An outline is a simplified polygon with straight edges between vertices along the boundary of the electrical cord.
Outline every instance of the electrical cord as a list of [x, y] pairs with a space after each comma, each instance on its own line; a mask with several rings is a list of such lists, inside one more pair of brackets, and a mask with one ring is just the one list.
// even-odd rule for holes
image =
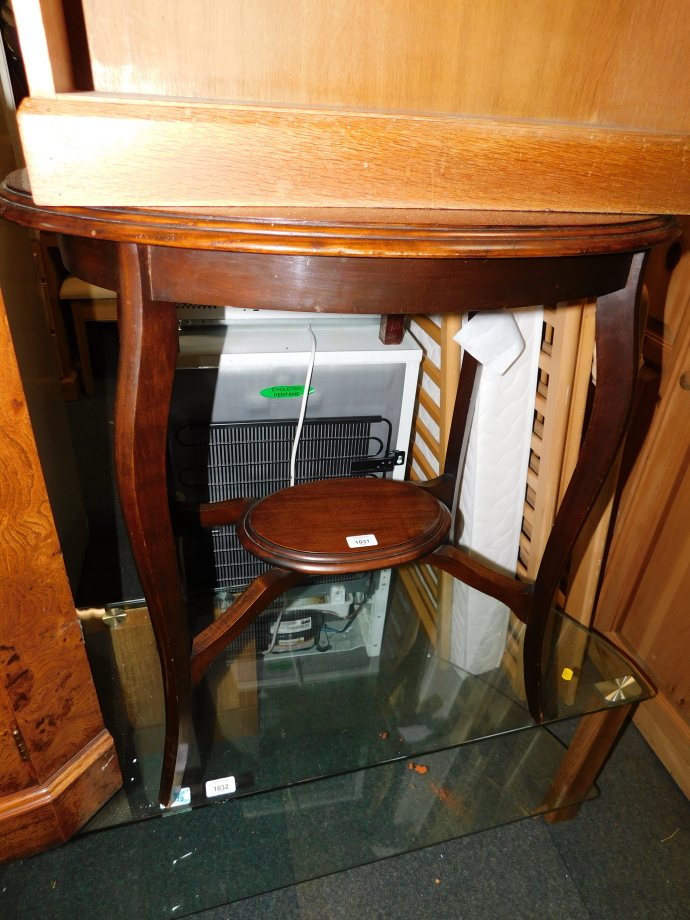
[[[364, 592], [364, 598], [348, 617], [348, 621], [342, 629], [337, 629], [325, 625], [322, 618], [319, 631], [329, 632], [340, 635], [346, 632], [355, 621], [357, 617], [369, 598], [373, 579], [374, 571], [370, 572], [366, 588]], [[328, 650], [326, 648], [318, 650]]]
[[278, 614], [275, 626], [272, 631], [272, 635], [270, 643], [264, 654], [268, 654], [272, 652], [277, 640], [279, 628], [280, 627], [284, 611], [282, 608]]
[[317, 341], [310, 324], [308, 328], [312, 341], [311, 352], [302, 399], [299, 418], [295, 436], [292, 447], [290, 463], [290, 487], [295, 486], [295, 477], [296, 457], [307, 407], [310, 386], [315, 360]]

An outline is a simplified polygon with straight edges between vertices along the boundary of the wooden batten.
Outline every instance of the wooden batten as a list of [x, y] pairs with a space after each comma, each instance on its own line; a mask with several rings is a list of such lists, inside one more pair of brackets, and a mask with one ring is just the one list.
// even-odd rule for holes
[[21, 0], [12, 6], [21, 42], [21, 51], [30, 92], [33, 98], [54, 98], [57, 93], [71, 92], [75, 87], [70, 47], [62, 0]]
[[25, 100], [19, 110], [20, 131], [35, 201], [41, 205], [238, 206], [245, 205], [583, 211], [587, 212], [674, 213], [690, 211], [689, 136], [585, 126], [390, 113], [245, 106], [187, 100], [108, 98], [92, 94], [71, 94], [54, 99], [36, 98]]

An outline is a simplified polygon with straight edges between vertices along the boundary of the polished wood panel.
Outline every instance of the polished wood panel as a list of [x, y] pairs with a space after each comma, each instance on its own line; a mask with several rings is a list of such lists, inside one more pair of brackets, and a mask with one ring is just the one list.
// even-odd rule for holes
[[[451, 521], [450, 512], [433, 497], [415, 485], [392, 480], [363, 478], [331, 480], [300, 484], [273, 494], [257, 502], [238, 524], [238, 535], [245, 548], [263, 560], [282, 568], [311, 573], [359, 572], [415, 561], [438, 547], [448, 535]], [[346, 537], [374, 534], [377, 541], [375, 546], [349, 548]]]
[[153, 297], [189, 303], [203, 295], [204, 302], [213, 305], [231, 305], [251, 309], [277, 309], [347, 313], [436, 313], [522, 307], [549, 299], [566, 300], [619, 289], [625, 284], [630, 261], [629, 254], [541, 259], [412, 259], [293, 256], [251, 253], [230, 253], [169, 249], [157, 246], [150, 249], [150, 268]]
[[192, 17], [184, 0], [83, 0], [97, 91], [251, 101], [261, 103], [464, 114], [685, 131], [689, 129], [690, 84], [686, 65], [690, 50], [688, 9], [684, 0], [635, 0], [624, 5], [603, 0], [560, 0], [557, 8], [548, 0], [395, 0], [333, 0], [281, 4], [271, 0], [197, 0]]
[[189, 100], [111, 99], [82, 95], [23, 101], [18, 116], [23, 148], [37, 201], [44, 205], [129, 206], [308, 205], [330, 207], [463, 208], [649, 213], [690, 212], [690, 185], [688, 181], [688, 134], [522, 121], [510, 122], [455, 117], [285, 108], [263, 108], [205, 103]]
[[78, 275], [80, 279], [113, 291], [119, 290], [119, 267], [117, 243], [111, 241], [74, 236], [59, 235], [58, 239], [61, 256], [65, 267], [74, 274]]

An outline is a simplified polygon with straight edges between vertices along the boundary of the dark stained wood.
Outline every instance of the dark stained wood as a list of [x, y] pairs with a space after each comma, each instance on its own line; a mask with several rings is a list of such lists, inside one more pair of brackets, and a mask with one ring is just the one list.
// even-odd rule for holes
[[60, 0], [63, 9], [70, 57], [72, 68], [74, 90], [89, 91], [94, 90], [94, 85], [83, 9], [81, 0]]
[[389, 314], [387, 315], [382, 315], [381, 320], [379, 334], [380, 341], [384, 344], [389, 345], [402, 343], [405, 331], [405, 314]]
[[118, 254], [117, 243], [105, 240], [99, 240], [86, 237], [59, 235], [58, 239], [61, 256], [64, 264], [70, 273], [84, 281], [115, 291], [120, 290]]
[[172, 514], [176, 529], [183, 529], [203, 527], [217, 527], [237, 523], [242, 516], [258, 500], [251, 498], [236, 498], [230, 500], [206, 503], [175, 502], [172, 506]]
[[127, 243], [120, 245], [121, 302], [119, 323], [121, 348], [115, 411], [115, 449], [117, 482], [124, 516], [156, 639], [162, 669], [166, 709], [166, 739], [160, 790], [160, 802], [166, 806], [180, 786], [185, 765], [191, 722], [191, 693], [190, 644], [169, 511], [166, 481], [166, 452], [167, 418], [178, 347], [175, 304], [151, 301], [146, 288], [146, 249]]
[[639, 253], [634, 256], [627, 284], [624, 289], [597, 299], [596, 342], [597, 382], [591, 416], [575, 470], [560, 506], [544, 551], [535, 583], [532, 606], [529, 612], [524, 644], [524, 671], [526, 691], [531, 714], [537, 722], [544, 718], [541, 686], [544, 645], [551, 605], [569, 555], [601, 488], [622, 441], [633, 404], [639, 364], [639, 307], [647, 253]]
[[[446, 451], [443, 474], [455, 482], [459, 481], [464, 464], [481, 374], [481, 364], [465, 350], [463, 356]], [[457, 487], [453, 499], [453, 511], [457, 503]]]
[[421, 563], [437, 567], [470, 586], [506, 604], [522, 622], [527, 622], [527, 617], [531, 604], [533, 587], [494, 571], [455, 547], [444, 544], [433, 553], [421, 560]]
[[[328, 573], [365, 571], [424, 559], [507, 603], [526, 624], [525, 679], [531, 716], [542, 721], [542, 657], [550, 607], [563, 568], [622, 438], [637, 369], [636, 310], [644, 257], [637, 253], [678, 236], [681, 227], [673, 217], [357, 209], [196, 209], [48, 208], [35, 206], [23, 175], [14, 173], [0, 189], [0, 214], [22, 224], [59, 233], [65, 262], [74, 275], [121, 293], [121, 361], [118, 379], [116, 441], [118, 483], [133, 551], [149, 607], [164, 675], [167, 721], [161, 800], [165, 805], [182, 778], [189, 734], [192, 672], [197, 680], [214, 656], [301, 572]], [[534, 590], [490, 571], [451, 547], [444, 547], [463, 459], [477, 377], [475, 362], [465, 357], [444, 470], [437, 479], [419, 485], [367, 478], [304, 484], [249, 505], [250, 499], [178, 510], [181, 523], [211, 527], [237, 520], [242, 544], [278, 569], [256, 581], [224, 616], [195, 640], [192, 660], [166, 493], [165, 448], [166, 423], [177, 350], [176, 301], [264, 309], [383, 314], [386, 330], [400, 334], [403, 315], [519, 307], [598, 295], [597, 328], [598, 383], [593, 412], [581, 455], [547, 545]], [[350, 550], [345, 537], [375, 533], [377, 546]]]
[[627, 254], [539, 259], [479, 259], [322, 257], [168, 249], [156, 246], [150, 248], [152, 295], [156, 299], [189, 302], [203, 302], [212, 305], [231, 305], [242, 308], [372, 314], [385, 313], [436, 313], [523, 307], [550, 301], [562, 301], [592, 296], [598, 293], [616, 290], [625, 285], [631, 257]]
[[[282, 568], [311, 573], [360, 572], [412, 562], [426, 555], [440, 545], [449, 533], [451, 514], [435, 498], [411, 483], [366, 478], [333, 480], [305, 483], [270, 495], [253, 506], [238, 524], [238, 535], [245, 548], [263, 560]], [[378, 542], [375, 546], [349, 548], [346, 537], [373, 534]]]
[[33, 201], [25, 169], [10, 174], [0, 188], [0, 215], [15, 222], [63, 234], [176, 248], [293, 255], [346, 256], [404, 258], [452, 258], [493, 259], [590, 255], [641, 250], [675, 238], [681, 229], [675, 217], [545, 212], [440, 210], [431, 209], [254, 207], [250, 208], [163, 209], [38, 207]]
[[299, 573], [274, 568], [256, 578], [223, 614], [194, 639], [192, 649], [192, 680], [195, 686], [211, 663], [224, 648], [245, 630], [270, 603], [302, 577]]
[[636, 707], [623, 705], [583, 716], [556, 775], [547, 793], [540, 810], [546, 811], [544, 818], [549, 823], [557, 823], [575, 818], [585, 797], [596, 780], [627, 718]]

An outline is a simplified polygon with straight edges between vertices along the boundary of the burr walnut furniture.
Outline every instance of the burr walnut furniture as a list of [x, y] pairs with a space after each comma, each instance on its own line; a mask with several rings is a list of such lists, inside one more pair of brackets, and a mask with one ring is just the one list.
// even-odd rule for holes
[[403, 4], [396, 0], [303, 0], [298, 4], [278, 4], [273, 0], [198, 0], [192, 11], [182, 0], [18, 0], [13, 4], [30, 93], [19, 109], [20, 134], [37, 201], [43, 204], [164, 206], [281, 205], [435, 207], [653, 213], [690, 211], [689, 169], [690, 91], [687, 66], [690, 13], [686, 0], [559, 0], [438, 0]]
[[0, 480], [0, 862], [24, 857], [65, 841], [107, 801], [122, 783], [113, 741], [103, 723], [68, 582], [11, 337], [4, 303], [0, 296], [0, 436], [2, 449]]
[[[166, 210], [50, 208], [35, 205], [23, 174], [14, 173], [1, 188], [0, 213], [8, 219], [58, 232], [67, 269], [84, 280], [118, 292], [121, 348], [116, 405], [116, 466], [122, 505], [159, 650], [166, 698], [166, 742], [160, 798], [165, 805], [181, 782], [189, 738], [191, 691], [210, 661], [284, 589], [306, 572], [365, 571], [422, 559], [505, 602], [525, 624], [525, 681], [531, 715], [538, 722], [543, 718], [542, 657], [549, 610], [565, 564], [622, 439], [635, 386], [638, 362], [638, 310], [646, 250], [679, 234], [675, 218], [440, 211], [253, 209]], [[243, 307], [350, 313], [440, 313], [515, 307], [597, 296], [597, 390], [587, 435], [532, 586], [494, 573], [447, 543], [477, 373], [477, 363], [467, 356], [463, 362], [443, 473], [435, 480], [420, 484], [357, 480], [302, 485], [255, 503], [250, 495], [218, 504], [173, 509], [205, 526], [237, 522], [245, 545], [275, 566], [247, 589], [220, 618], [190, 642], [174, 547], [166, 481], [166, 425], [178, 345], [175, 303], [180, 301]], [[379, 541], [375, 547], [349, 548], [345, 537], [375, 532]], [[329, 502], [324, 524], [323, 501]]]

